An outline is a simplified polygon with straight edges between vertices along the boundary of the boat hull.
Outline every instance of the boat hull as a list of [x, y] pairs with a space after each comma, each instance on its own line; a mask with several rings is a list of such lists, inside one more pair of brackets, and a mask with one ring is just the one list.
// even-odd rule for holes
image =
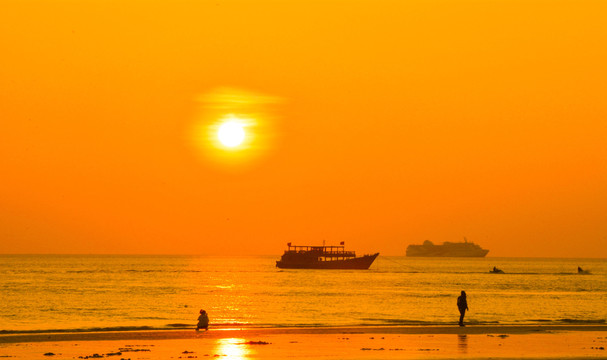
[[276, 262], [276, 267], [283, 269], [335, 269], [364, 270], [368, 269], [380, 253], [378, 253], [371, 255], [366, 255], [359, 257], [339, 260], [317, 261], [287, 261], [280, 260]]

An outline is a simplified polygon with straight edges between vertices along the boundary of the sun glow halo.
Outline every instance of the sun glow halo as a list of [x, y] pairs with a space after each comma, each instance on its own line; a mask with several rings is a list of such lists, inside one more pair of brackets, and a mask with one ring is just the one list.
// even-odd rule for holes
[[246, 133], [244, 128], [244, 124], [236, 119], [231, 119], [222, 123], [219, 127], [217, 133], [217, 137], [221, 144], [227, 147], [233, 148], [238, 146], [242, 144], [246, 137]]

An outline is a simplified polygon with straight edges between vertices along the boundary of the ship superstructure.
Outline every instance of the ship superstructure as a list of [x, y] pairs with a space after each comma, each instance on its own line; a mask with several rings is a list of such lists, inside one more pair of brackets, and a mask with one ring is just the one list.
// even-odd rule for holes
[[408, 245], [406, 252], [406, 256], [411, 257], [482, 257], [486, 256], [489, 250], [481, 248], [479, 245], [469, 242], [464, 237], [464, 242], [445, 242], [440, 245], [436, 245], [427, 239], [422, 245]]

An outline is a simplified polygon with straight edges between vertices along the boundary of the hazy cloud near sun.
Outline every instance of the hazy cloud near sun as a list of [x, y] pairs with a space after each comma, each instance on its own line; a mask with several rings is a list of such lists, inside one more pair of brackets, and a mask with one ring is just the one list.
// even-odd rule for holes
[[247, 113], [261, 106], [281, 103], [285, 100], [280, 97], [241, 89], [226, 87], [220, 87], [198, 95], [195, 100], [202, 104], [203, 108], [207, 109], [237, 113], [243, 112]]

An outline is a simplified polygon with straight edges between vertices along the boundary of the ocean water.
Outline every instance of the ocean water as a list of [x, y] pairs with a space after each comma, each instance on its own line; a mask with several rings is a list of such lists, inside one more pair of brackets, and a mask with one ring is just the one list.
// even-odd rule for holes
[[[379, 257], [369, 270], [282, 270], [274, 267], [278, 256], [232, 257], [181, 256], [1, 255], [0, 260], [0, 332], [24, 332], [49, 330], [152, 329], [194, 327], [200, 308], [207, 309], [213, 327], [256, 326], [270, 327], [456, 324], [458, 317], [456, 300], [461, 290], [467, 291], [470, 310], [465, 320], [472, 324], [519, 324], [604, 323], [607, 318], [607, 261], [598, 259], [484, 258], [480, 259]], [[489, 274], [493, 265], [503, 269], [506, 274]], [[590, 275], [577, 275], [577, 266], [591, 271]]]

